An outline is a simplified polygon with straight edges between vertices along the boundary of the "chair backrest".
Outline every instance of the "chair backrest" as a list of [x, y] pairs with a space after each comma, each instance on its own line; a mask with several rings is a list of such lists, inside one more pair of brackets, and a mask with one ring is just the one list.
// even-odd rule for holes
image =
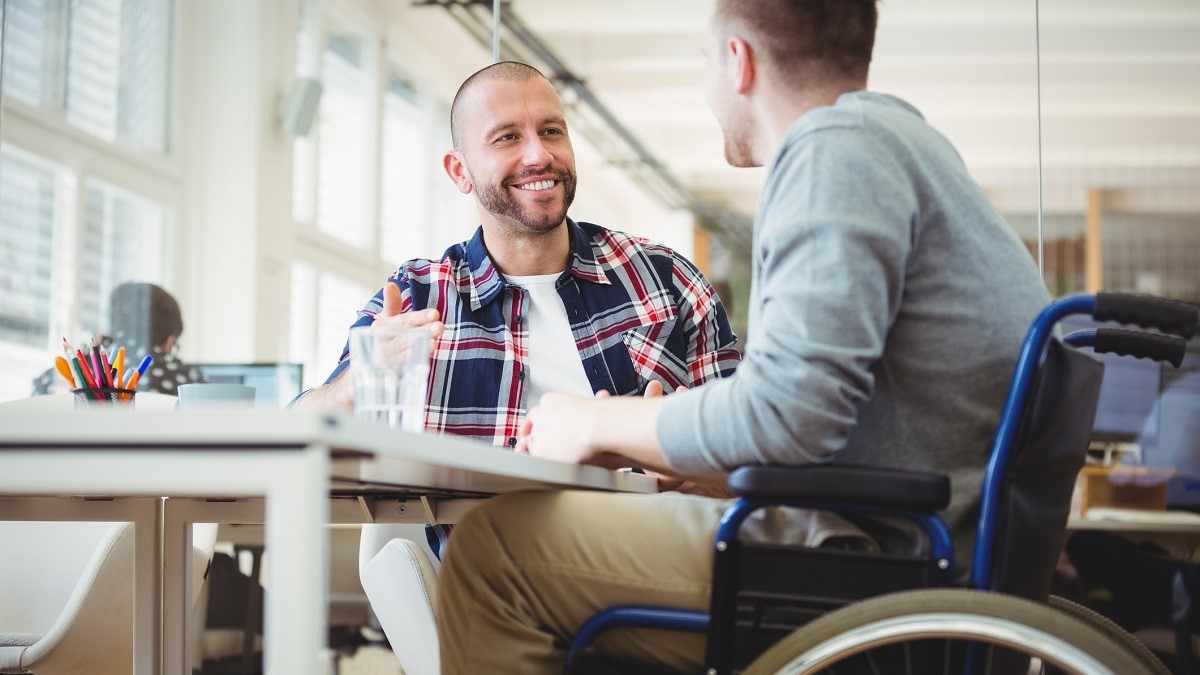
[[436, 610], [437, 574], [432, 558], [423, 547], [411, 540], [396, 538], [388, 542], [360, 570], [362, 586], [368, 597], [384, 632], [405, 673], [412, 675], [435, 675], [440, 672]]
[[[83, 522], [0, 522], [0, 538], [7, 554], [0, 556], [0, 673], [36, 673], [44, 675], [86, 673], [90, 675], [127, 674], [132, 670], [134, 531], [133, 523]], [[202, 583], [213, 548], [216, 525], [195, 525], [193, 541], [193, 601]]]
[[1014, 448], [1003, 477], [993, 548], [992, 589], [1040, 601], [1048, 597], [1054, 569], [1061, 551], [1076, 477], [1084, 463], [1094, 420], [1104, 367], [1100, 361], [1052, 339], [1033, 382]]
[[[0, 648], [0, 673], [32, 672], [47, 675], [82, 673], [101, 675], [128, 673], [132, 670], [132, 605], [133, 527], [132, 523], [32, 523], [41, 530], [35, 533], [43, 545], [51, 548], [60, 547], [71, 534], [62, 526], [76, 526], [91, 550], [81, 551], [72, 544], [73, 553], [86, 553], [82, 567], [76, 561], [64, 560], [58, 567], [62, 575], [49, 580], [70, 592], [65, 599], [53, 592], [46, 598], [34, 598], [21, 605], [12, 605], [14, 611], [27, 610], [34, 615], [26, 625], [42, 635], [24, 645]], [[6, 581], [36, 588], [39, 576], [48, 575], [48, 567], [24, 577]], [[33, 549], [16, 548], [15, 558], [28, 553], [34, 558]], [[101, 534], [98, 540], [92, 536], [96, 529], [97, 525]]]
[[0, 633], [44, 633], [50, 630], [71, 598], [100, 545], [116, 536], [117, 524], [104, 522], [44, 522], [12, 521], [0, 523], [0, 541], [5, 552], [0, 561]]

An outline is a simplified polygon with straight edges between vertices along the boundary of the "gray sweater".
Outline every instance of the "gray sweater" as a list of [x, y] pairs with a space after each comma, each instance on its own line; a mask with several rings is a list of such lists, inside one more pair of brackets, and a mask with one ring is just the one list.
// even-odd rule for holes
[[685, 474], [722, 473], [744, 464], [798, 464], [833, 461], [946, 473], [952, 478], [952, 503], [945, 516], [963, 558], [974, 516], [982, 471], [1023, 334], [1049, 296], [1026, 249], [987, 200], [950, 143], [925, 122], [917, 110], [895, 97], [867, 92], [842, 94], [835, 105], [812, 110], [794, 122], [770, 166], [755, 226], [748, 341], [742, 363], [733, 377], [666, 399], [656, 432], [668, 465]]

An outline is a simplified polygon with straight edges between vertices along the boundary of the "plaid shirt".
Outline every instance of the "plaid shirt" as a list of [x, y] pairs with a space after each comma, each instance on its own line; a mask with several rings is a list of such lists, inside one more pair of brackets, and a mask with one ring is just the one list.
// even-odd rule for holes
[[[668, 392], [681, 385], [692, 388], [710, 379], [731, 375], [740, 358], [726, 313], [712, 287], [693, 264], [664, 246], [591, 224], [568, 221], [572, 248], [570, 265], [555, 285], [565, 306], [578, 352], [593, 391], [607, 390], [616, 395], [641, 394], [650, 380], [659, 380]], [[442, 336], [434, 341], [426, 410], [426, 428], [434, 432], [468, 436], [498, 445], [515, 445], [517, 433], [526, 411], [525, 386], [529, 338], [524, 316], [529, 299], [521, 287], [508, 284], [489, 258], [480, 228], [470, 241], [450, 247], [439, 261], [418, 259], [405, 262], [388, 281], [401, 287], [404, 311], [437, 308], [446, 327]], [[384, 305], [382, 288], [360, 312], [355, 326], [371, 324]], [[327, 382], [335, 378], [348, 364], [348, 346]]]

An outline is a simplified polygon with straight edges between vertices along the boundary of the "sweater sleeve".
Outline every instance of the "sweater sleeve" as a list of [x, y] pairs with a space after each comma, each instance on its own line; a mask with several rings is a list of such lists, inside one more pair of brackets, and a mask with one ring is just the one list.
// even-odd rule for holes
[[871, 369], [882, 353], [903, 293], [906, 260], [917, 235], [914, 191], [896, 159], [877, 150], [861, 125], [850, 124], [791, 135], [771, 166], [757, 223], [750, 333], [743, 360], [734, 376], [665, 400], [656, 435], [668, 465], [685, 474], [723, 473], [743, 464], [793, 464], [827, 461], [843, 447], [856, 421], [859, 406], [872, 394], [874, 379]]

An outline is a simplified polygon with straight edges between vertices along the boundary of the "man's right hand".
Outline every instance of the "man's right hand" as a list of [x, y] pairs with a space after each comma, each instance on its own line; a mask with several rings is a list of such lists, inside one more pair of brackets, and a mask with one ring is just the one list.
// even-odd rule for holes
[[[402, 308], [402, 295], [398, 285], [389, 280], [383, 290], [383, 308], [375, 317], [374, 324], [383, 326], [404, 327], [427, 327], [432, 337], [437, 339], [444, 331], [444, 325], [440, 320], [440, 315], [437, 309], [429, 309], [412, 312], [404, 312]], [[354, 398], [352, 378], [347, 367], [331, 382], [308, 391], [296, 403], [295, 408], [316, 408], [330, 410], [352, 411]]]
[[435, 309], [427, 309], [414, 312], [403, 312], [402, 307], [402, 296], [398, 285], [389, 281], [384, 288], [384, 298], [383, 309], [376, 315], [374, 324], [384, 326], [409, 327], [427, 327], [434, 339], [438, 337], [444, 332], [444, 325], [440, 320], [440, 313]]

